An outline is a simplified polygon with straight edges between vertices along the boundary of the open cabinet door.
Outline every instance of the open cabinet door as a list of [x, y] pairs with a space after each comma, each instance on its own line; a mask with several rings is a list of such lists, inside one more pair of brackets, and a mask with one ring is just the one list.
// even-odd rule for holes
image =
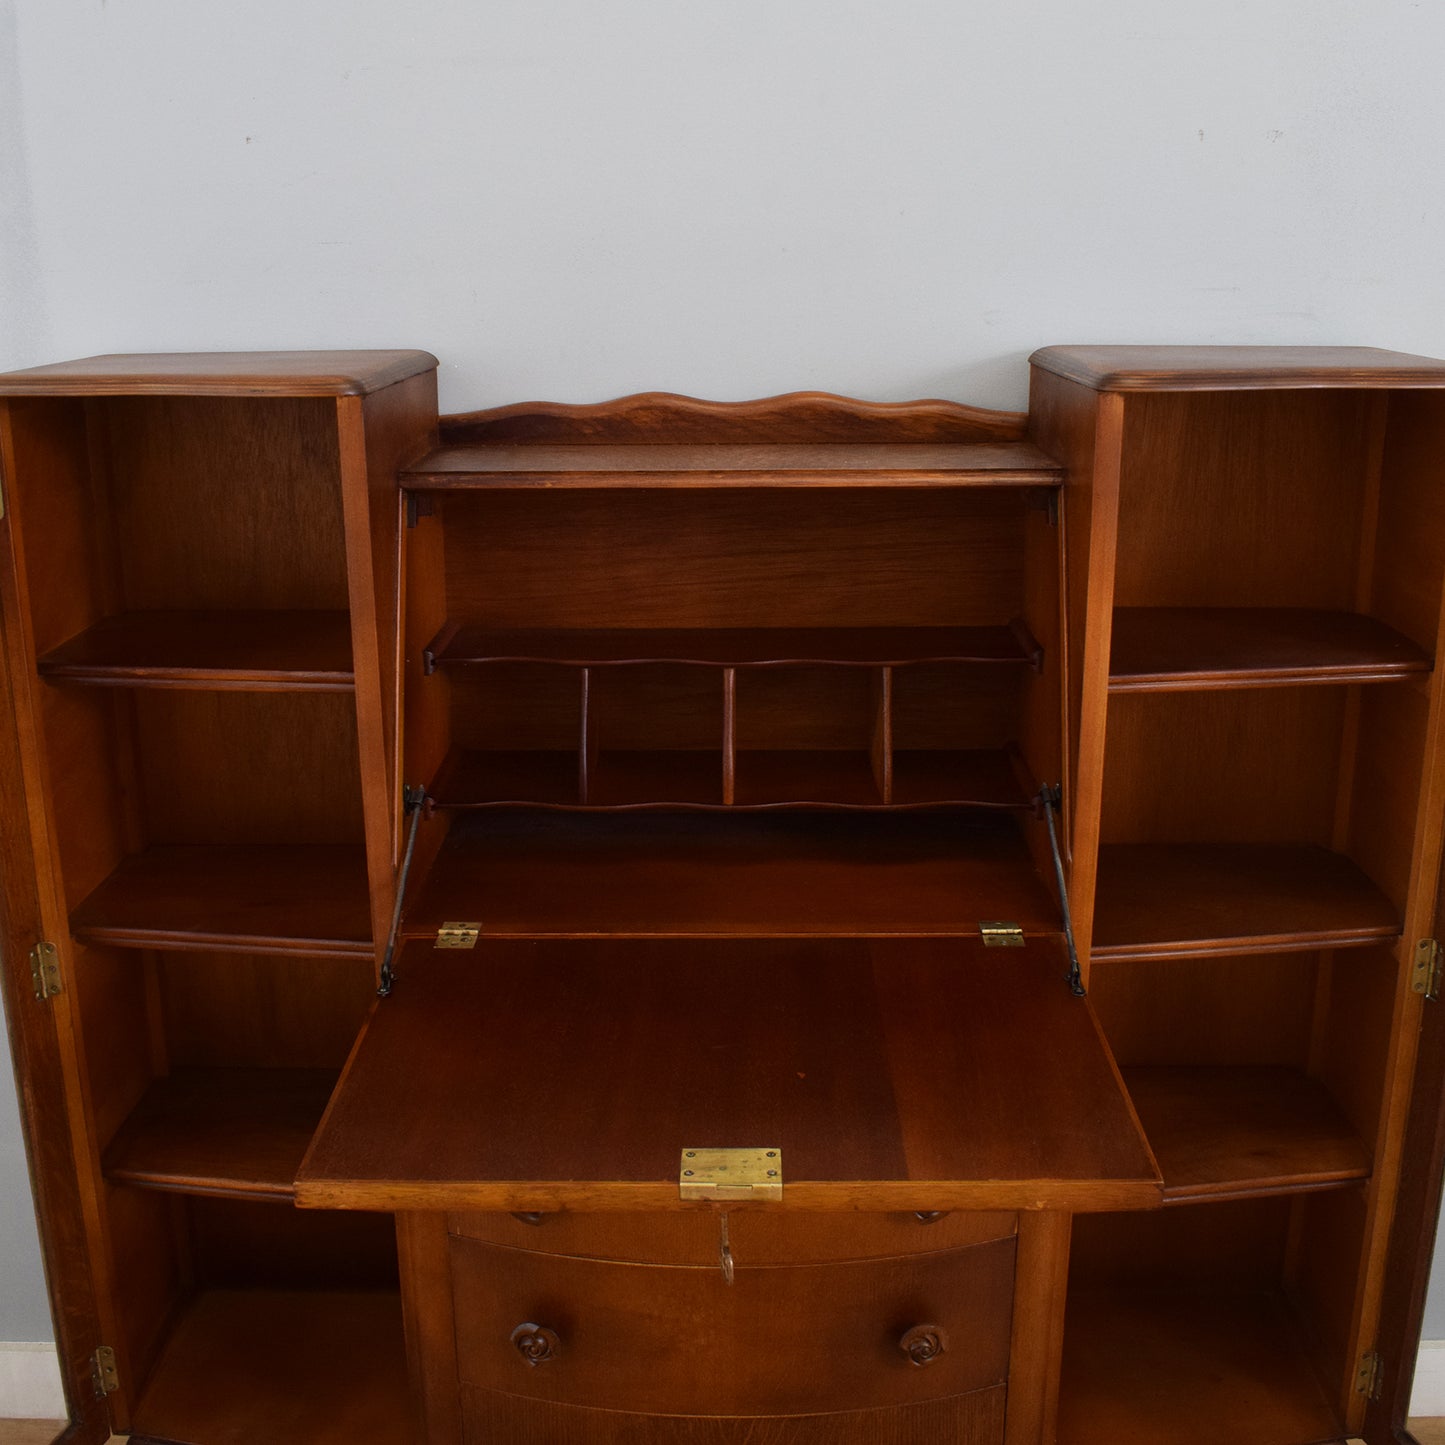
[[382, 1210], [671, 1210], [693, 1207], [678, 1188], [685, 1149], [733, 1147], [779, 1151], [782, 1207], [806, 1210], [1132, 1210], [1160, 1202], [1160, 1178], [1087, 1001], [1070, 995], [1062, 943], [1046, 935], [1017, 948], [987, 948], [980, 939], [645, 940], [483, 941], [472, 950], [440, 950], [418, 939], [404, 949], [395, 995], [377, 1002], [298, 1177], [297, 1201], [301, 1206]]

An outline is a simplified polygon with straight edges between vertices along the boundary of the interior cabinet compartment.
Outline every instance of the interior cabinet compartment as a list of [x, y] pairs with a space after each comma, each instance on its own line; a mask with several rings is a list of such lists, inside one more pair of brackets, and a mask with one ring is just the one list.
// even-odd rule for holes
[[1330, 389], [1143, 394], [1129, 399], [1124, 434], [1111, 691], [1255, 686], [1308, 682], [1380, 682], [1429, 672], [1436, 646], [1445, 519], [1431, 494], [1435, 452], [1445, 421], [1439, 398], [1423, 392]]
[[588, 806], [605, 808], [656, 805], [721, 805], [726, 801], [724, 776], [725, 732], [730, 674], [711, 667], [664, 664], [586, 668], [586, 723], [583, 772], [583, 800]]
[[1369, 1176], [1379, 1126], [1396, 969], [1388, 948], [1368, 950], [1106, 963], [1092, 972], [1090, 995], [1163, 1176], [1166, 1203], [1344, 1188]]
[[450, 751], [429, 784], [428, 794], [435, 806], [448, 809], [501, 805], [576, 806], [581, 802], [587, 677], [584, 670], [542, 663], [497, 662], [440, 678], [426, 678], [423, 687], [444, 690]]
[[[117, 1290], [128, 1321], [117, 1348], [117, 1366], [131, 1403], [123, 1427], [148, 1438], [226, 1445], [277, 1437], [335, 1445], [361, 1438], [399, 1445], [412, 1440], [393, 1224], [388, 1215], [308, 1215], [280, 1205], [204, 1199], [179, 1200], [114, 1188], [109, 1195]], [[225, 1360], [225, 1388], [219, 1387], [215, 1361]]]
[[138, 692], [56, 686], [42, 690], [39, 701], [55, 800], [54, 815], [74, 935], [91, 942], [129, 947], [233, 949], [370, 956], [370, 902], [363, 845], [355, 714], [350, 696], [164, 690]]
[[795, 803], [852, 806], [878, 806], [888, 801], [889, 754], [887, 685], [890, 669], [818, 666], [771, 666], [741, 669], [736, 673], [735, 780], [734, 802], [742, 807]]
[[1018, 748], [1026, 679], [1022, 671], [929, 663], [891, 669], [890, 686], [891, 802], [902, 807], [954, 802], [990, 807], [1017, 808], [1026, 806], [1036, 794], [1040, 780], [1031, 780]]
[[26, 397], [11, 399], [15, 471], [46, 476], [46, 487], [31, 487], [14, 503], [19, 531], [37, 550], [31, 570], [30, 619], [40, 674], [79, 683], [139, 686], [345, 691], [353, 687], [335, 402], [315, 397], [127, 396], [83, 399]]
[[490, 938], [601, 937], [977, 936], [981, 920], [1007, 919], [1030, 934], [1057, 931], [1058, 907], [1038, 870], [1024, 830], [1042, 831], [1043, 824], [978, 809], [919, 814], [859, 813], [843, 828], [833, 815], [768, 809], [757, 812], [586, 814], [528, 811], [457, 821], [442, 844], [427, 840], [436, 862], [410, 895], [402, 932], [431, 938], [446, 921], [481, 918]]
[[1122, 1439], [1170, 1441], [1170, 1445], [1214, 1445], [1223, 1439], [1245, 1445], [1332, 1440], [1342, 1437], [1345, 1402], [1353, 1397], [1358, 1361], [1349, 1356], [1347, 1303], [1354, 1295], [1365, 1216], [1360, 1190], [1337, 1194], [1192, 1205], [1148, 1215], [1099, 1215], [1074, 1219], [1058, 1428], [1059, 1445], [1111, 1445]]
[[1297, 688], [1116, 696], [1110, 699], [1093, 946], [1095, 960], [1370, 945], [1399, 935], [1415, 834], [1429, 698], [1409, 687]]

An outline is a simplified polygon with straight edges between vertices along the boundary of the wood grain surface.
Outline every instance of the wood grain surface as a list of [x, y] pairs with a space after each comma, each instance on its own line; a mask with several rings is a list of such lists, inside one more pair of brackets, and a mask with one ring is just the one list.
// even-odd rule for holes
[[[985, 950], [979, 941], [483, 942], [475, 952], [439, 952], [419, 941], [403, 953], [397, 992], [377, 1006], [298, 1179], [297, 1201], [308, 1206], [417, 1209], [678, 1208], [679, 1150], [690, 1145], [754, 1142], [783, 1150], [786, 1204], [803, 1209], [875, 1208], [1147, 1207], [1160, 1199], [1155, 1172], [1087, 1004], [1069, 995], [1058, 944], [1033, 940], [1022, 950]], [[398, 1094], [394, 1082], [422, 1055], [431, 1065]]]

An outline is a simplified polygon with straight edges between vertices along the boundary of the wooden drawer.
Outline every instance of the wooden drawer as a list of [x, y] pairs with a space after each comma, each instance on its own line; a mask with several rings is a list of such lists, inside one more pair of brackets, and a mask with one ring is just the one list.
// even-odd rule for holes
[[[948, 1397], [999, 1384], [1007, 1376], [1015, 1246], [1012, 1238], [943, 1253], [843, 1264], [739, 1268], [730, 1286], [717, 1268], [653, 1267], [539, 1254], [453, 1238], [451, 1248], [458, 1372], [463, 1383], [521, 1396], [611, 1410], [690, 1415], [763, 1415], [864, 1410]], [[943, 1351], [924, 1365], [915, 1364], [899, 1343], [907, 1333], [926, 1324], [943, 1343]], [[521, 1325], [541, 1327], [553, 1354], [541, 1363], [530, 1364], [512, 1337]]]
[[1006, 1389], [1000, 1385], [965, 1395], [917, 1405], [769, 1419], [639, 1415], [554, 1404], [466, 1386], [461, 1394], [465, 1445], [658, 1445], [1001, 1445], [1004, 1440]]
[[[1016, 1232], [1016, 1215], [1009, 1212], [951, 1211], [926, 1219], [914, 1213], [804, 1213], [737, 1210], [728, 1215], [732, 1247], [739, 1266], [836, 1262], [937, 1252], [1010, 1237]], [[595, 1214], [556, 1212], [527, 1215], [480, 1213], [451, 1215], [448, 1224], [451, 1234], [479, 1241], [558, 1255], [653, 1264], [715, 1266], [719, 1253], [719, 1221], [716, 1213], [706, 1210], [679, 1213]]]

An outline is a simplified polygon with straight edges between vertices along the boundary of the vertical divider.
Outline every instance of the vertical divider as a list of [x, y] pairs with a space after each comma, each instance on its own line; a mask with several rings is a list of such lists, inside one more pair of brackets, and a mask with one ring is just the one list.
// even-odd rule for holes
[[722, 670], [723, 708], [722, 762], [723, 803], [731, 807], [735, 801], [736, 734], [736, 668], [727, 667]]
[[585, 666], [579, 669], [579, 704], [580, 716], [578, 770], [578, 801], [585, 806], [592, 801], [593, 780], [597, 759], [597, 733], [592, 705], [591, 668]]
[[894, 669], [890, 666], [883, 666], [872, 674], [874, 714], [870, 752], [873, 776], [881, 804], [889, 805], [893, 800], [892, 678]]

